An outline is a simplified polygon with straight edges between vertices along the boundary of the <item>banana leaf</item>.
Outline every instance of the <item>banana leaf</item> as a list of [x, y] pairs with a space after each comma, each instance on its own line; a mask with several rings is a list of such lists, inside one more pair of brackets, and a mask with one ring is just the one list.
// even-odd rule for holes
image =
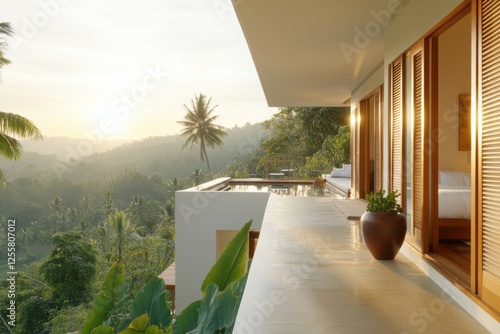
[[115, 334], [115, 333], [114, 329], [110, 326], [99, 326], [95, 328], [91, 331], [91, 334]]
[[143, 314], [132, 321], [127, 328], [118, 334], [162, 334], [164, 333], [158, 326], [154, 325], [149, 326], [150, 318], [147, 314]]
[[149, 325], [155, 325], [161, 328], [165, 328], [170, 325], [171, 320], [170, 315], [170, 310], [167, 303], [165, 286], [163, 280], [157, 277], [153, 277], [137, 295], [132, 304], [128, 320], [122, 325], [121, 329], [127, 328], [134, 318], [135, 319], [145, 314], [147, 314], [149, 318]]
[[201, 291], [204, 293], [207, 287], [214, 283], [218, 287], [219, 291], [223, 291], [231, 283], [242, 277], [245, 273], [247, 268], [249, 230], [253, 220], [249, 220], [225, 248], [217, 261], [207, 275], [201, 287]]
[[197, 327], [198, 324], [199, 308], [200, 310], [201, 300], [197, 300], [184, 309], [180, 314], [175, 317], [175, 321], [173, 325], [173, 334], [182, 334], [187, 333], [193, 330]]
[[224, 291], [220, 292], [215, 284], [210, 285], [205, 291], [205, 295], [201, 301], [198, 320], [198, 326], [187, 334], [223, 333], [227, 334], [232, 333], [243, 294], [247, 278], [247, 273], [244, 276], [230, 284]]
[[92, 330], [100, 325], [107, 319], [109, 312], [113, 309], [117, 295], [118, 289], [125, 279], [123, 263], [114, 262], [105, 278], [101, 289], [93, 301], [92, 307], [83, 326], [81, 334], [91, 334]]

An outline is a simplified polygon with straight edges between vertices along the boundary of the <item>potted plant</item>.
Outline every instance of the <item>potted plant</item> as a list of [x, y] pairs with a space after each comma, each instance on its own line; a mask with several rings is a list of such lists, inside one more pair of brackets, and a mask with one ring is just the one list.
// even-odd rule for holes
[[326, 181], [321, 175], [317, 177], [314, 180], [314, 184], [315, 186], [324, 187], [326, 183]]
[[401, 208], [396, 199], [401, 195], [397, 192], [391, 192], [385, 195], [385, 190], [380, 191], [366, 196], [367, 206], [366, 211], [361, 217], [361, 230], [365, 244], [375, 259], [384, 260], [392, 260], [396, 256], [404, 241], [407, 229], [406, 224], [406, 220]]

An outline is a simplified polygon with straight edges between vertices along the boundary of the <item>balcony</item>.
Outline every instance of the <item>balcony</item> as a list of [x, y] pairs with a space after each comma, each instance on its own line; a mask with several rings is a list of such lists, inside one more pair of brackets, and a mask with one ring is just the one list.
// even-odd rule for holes
[[348, 216], [359, 216], [366, 210], [364, 201], [346, 199], [339, 196], [301, 196], [293, 192], [287, 196], [266, 192], [226, 191], [231, 188], [231, 178], [222, 178], [203, 185], [176, 193], [176, 297], [176, 305], [181, 310], [193, 301], [202, 297], [199, 288], [204, 277], [216, 259], [218, 233], [239, 230], [244, 222], [253, 219], [252, 229], [260, 229], [260, 234], [240, 308], [234, 333], [405, 333], [479, 333], [498, 332], [498, 323], [417, 255], [406, 243], [394, 261], [379, 261], [373, 259], [363, 243], [358, 221], [348, 221]]
[[234, 333], [446, 333], [489, 333], [486, 329], [453, 299], [460, 299], [460, 293], [452, 286], [442, 288], [404, 255], [412, 252], [406, 245], [393, 261], [379, 261], [373, 259], [363, 243], [358, 222], [346, 220], [348, 215], [360, 215], [364, 210], [364, 202], [333, 197], [284, 197], [270, 195], [262, 224], [259, 241], [240, 308]]

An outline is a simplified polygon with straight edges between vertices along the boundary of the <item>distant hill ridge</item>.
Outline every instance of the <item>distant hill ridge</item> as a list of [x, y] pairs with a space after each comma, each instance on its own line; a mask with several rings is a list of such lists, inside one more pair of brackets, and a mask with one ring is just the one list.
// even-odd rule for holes
[[[130, 142], [122, 141], [94, 141], [63, 137], [48, 137], [41, 141], [23, 141], [23, 156], [17, 161], [9, 161], [0, 157], [0, 166], [9, 181], [24, 177], [29, 177], [34, 179], [49, 178], [65, 178], [75, 182], [83, 182], [114, 177], [122, 170], [133, 169], [147, 176], [157, 175], [164, 179], [169, 179], [175, 176], [182, 178], [189, 176], [197, 167], [206, 170], [206, 165], [199, 160], [199, 145], [191, 149], [180, 150], [186, 138], [174, 135], [159, 137], [152, 137]], [[229, 164], [254, 154], [258, 148], [260, 139], [267, 135], [259, 123], [228, 129], [228, 136], [224, 138], [224, 149], [207, 150], [213, 171], [226, 168]]]
[[106, 139], [100, 140], [93, 140], [81, 138], [75, 138], [56, 136], [54, 137], [44, 137], [43, 141], [25, 140], [21, 140], [24, 152], [35, 152], [44, 155], [51, 155], [55, 154], [58, 159], [64, 160], [71, 150], [76, 150], [78, 146], [84, 145], [89, 146], [86, 142], [88, 142], [92, 148], [91, 151], [81, 150], [82, 156], [87, 156], [96, 153], [101, 153], [120, 146], [131, 141], [123, 140], [110, 140]]

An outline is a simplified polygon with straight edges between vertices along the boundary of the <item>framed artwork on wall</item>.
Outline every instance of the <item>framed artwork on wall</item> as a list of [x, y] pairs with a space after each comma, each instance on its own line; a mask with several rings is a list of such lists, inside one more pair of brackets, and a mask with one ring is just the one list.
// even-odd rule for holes
[[460, 94], [459, 97], [459, 151], [471, 151], [471, 94]]

